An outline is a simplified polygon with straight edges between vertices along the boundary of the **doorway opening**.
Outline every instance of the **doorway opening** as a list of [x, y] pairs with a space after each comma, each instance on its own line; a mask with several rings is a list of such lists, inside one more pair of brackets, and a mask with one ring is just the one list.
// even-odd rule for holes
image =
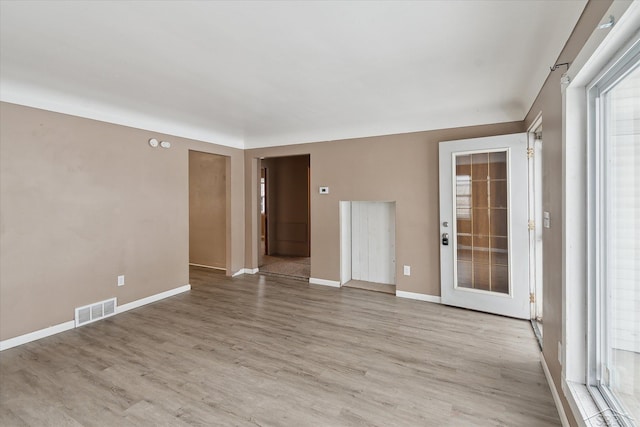
[[396, 202], [356, 201], [340, 201], [341, 251], [341, 286], [395, 294], [396, 268], [395, 241], [395, 224]]
[[195, 268], [204, 268], [217, 271], [224, 275], [228, 270], [229, 217], [228, 213], [230, 205], [228, 183], [230, 162], [228, 157], [214, 154], [190, 150], [188, 159], [189, 179], [189, 266]]
[[542, 200], [542, 178], [543, 174], [542, 163], [543, 129], [541, 115], [534, 122], [529, 131], [528, 142], [529, 202], [529, 258], [530, 262], [529, 273], [531, 312], [531, 319], [534, 332], [542, 349], [543, 342], [543, 228], [548, 227], [548, 214], [543, 213]]
[[310, 276], [311, 239], [310, 229], [310, 155], [278, 157], [260, 159], [260, 210], [261, 226], [259, 244], [259, 272], [307, 280]]

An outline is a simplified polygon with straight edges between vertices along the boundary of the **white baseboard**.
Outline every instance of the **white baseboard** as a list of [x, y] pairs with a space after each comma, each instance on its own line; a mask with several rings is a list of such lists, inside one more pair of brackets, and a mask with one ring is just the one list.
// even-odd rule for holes
[[116, 314], [117, 314], [133, 309], [167, 298], [190, 290], [192, 285], [188, 284], [183, 286], [153, 295], [148, 297], [133, 301], [129, 303], [118, 306], [116, 310]]
[[312, 284], [327, 286], [334, 287], [341, 287], [341, 285], [339, 281], [328, 280], [324, 279], [314, 278], [309, 278], [309, 283]]
[[560, 398], [554, 382], [548, 367], [545, 360], [543, 353], [541, 351], [540, 355], [540, 359], [545, 376], [551, 391], [554, 402], [558, 411], [559, 416], [563, 427], [569, 427], [570, 425]]
[[232, 275], [232, 277], [235, 277], [244, 274], [254, 274], [258, 273], [259, 269], [257, 268], [252, 269], [248, 268], [243, 268], [241, 269]]
[[213, 269], [222, 271], [226, 271], [226, 269], [221, 267], [218, 267], [207, 265], [193, 263], [189, 263], [190, 266], [192, 266], [206, 268]]
[[75, 328], [75, 320], [71, 320], [66, 322], [29, 333], [2, 341], [0, 341], [0, 351], [2, 351], [24, 344], [53, 335]]
[[[75, 328], [75, 321], [71, 320], [66, 322], [9, 339], [0, 341], [0, 351], [15, 347], [30, 342], [66, 331]], [[116, 314], [118, 314], [135, 308], [173, 296], [180, 293], [189, 291], [192, 285], [188, 284], [183, 286], [144, 298], [116, 307]]]
[[402, 291], [396, 290], [396, 296], [398, 297], [417, 300], [435, 303], [441, 303], [441, 297], [425, 294]]

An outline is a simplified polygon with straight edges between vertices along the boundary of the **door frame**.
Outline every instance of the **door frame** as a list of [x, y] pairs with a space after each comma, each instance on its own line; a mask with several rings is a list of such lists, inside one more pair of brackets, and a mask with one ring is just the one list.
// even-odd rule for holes
[[311, 165], [312, 157], [310, 153], [301, 153], [299, 154], [287, 154], [265, 157], [256, 157], [251, 159], [251, 167], [252, 173], [251, 180], [252, 194], [251, 196], [253, 200], [251, 207], [251, 211], [253, 211], [251, 228], [255, 233], [255, 240], [252, 236], [251, 246], [252, 248], [251, 266], [256, 265], [250, 269], [253, 273], [258, 272], [263, 263], [261, 244], [261, 206], [260, 202], [261, 180], [262, 170], [265, 169], [265, 212], [266, 216], [265, 243], [265, 253], [274, 247], [269, 248], [269, 226], [270, 216], [269, 195], [272, 191], [271, 186], [276, 185], [269, 181], [268, 166], [265, 166], [265, 160], [292, 157], [308, 156], [309, 162], [306, 174], [307, 198], [307, 207], [308, 211], [306, 232], [307, 234], [307, 251], [311, 259], [311, 235], [312, 199], [311, 184], [312, 174]]
[[529, 227], [530, 239], [529, 253], [530, 269], [529, 281], [530, 287], [531, 315], [532, 326], [540, 346], [542, 348], [543, 342], [542, 338], [543, 300], [544, 291], [543, 286], [543, 244], [542, 237], [543, 229], [546, 225], [543, 217], [542, 188], [542, 150], [543, 146], [542, 127], [542, 113], [541, 111], [528, 129], [528, 152], [529, 160], [528, 164], [529, 172], [528, 176], [529, 182], [529, 219], [531, 226]]
[[[264, 215], [264, 253], [262, 253], [262, 249], [260, 247], [260, 256], [267, 255], [269, 254], [268, 235], [269, 218], [268, 211], [269, 208], [268, 203], [268, 193], [269, 189], [268, 184], [268, 173], [267, 168], [261, 165], [260, 170], [260, 196], [262, 199], [262, 181], [264, 178], [264, 213], [261, 212], [261, 216]], [[260, 241], [262, 238], [262, 231], [260, 234]], [[262, 217], [261, 219], [261, 229], [262, 227]], [[261, 210], [262, 206], [259, 207]]]

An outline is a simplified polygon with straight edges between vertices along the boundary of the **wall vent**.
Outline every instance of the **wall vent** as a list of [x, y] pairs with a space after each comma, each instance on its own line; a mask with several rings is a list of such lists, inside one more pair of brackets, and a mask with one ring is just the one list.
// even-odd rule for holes
[[106, 300], [81, 307], [75, 308], [75, 328], [116, 314], [117, 300], [115, 297], [110, 299]]

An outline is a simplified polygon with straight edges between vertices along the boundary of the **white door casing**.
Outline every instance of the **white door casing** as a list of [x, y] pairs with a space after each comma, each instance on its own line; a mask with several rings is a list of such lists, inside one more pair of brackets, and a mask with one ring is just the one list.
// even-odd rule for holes
[[[525, 319], [530, 319], [529, 286], [529, 261], [528, 200], [527, 133], [491, 137], [441, 142], [439, 147], [440, 205], [441, 299], [443, 304], [467, 308], [490, 313]], [[508, 292], [497, 292], [459, 286], [458, 275], [458, 245], [456, 213], [456, 160], [458, 156], [466, 156], [483, 153], [506, 153], [506, 213], [508, 268]], [[443, 244], [443, 233], [448, 233], [448, 245]], [[487, 269], [491, 271], [491, 265]]]

